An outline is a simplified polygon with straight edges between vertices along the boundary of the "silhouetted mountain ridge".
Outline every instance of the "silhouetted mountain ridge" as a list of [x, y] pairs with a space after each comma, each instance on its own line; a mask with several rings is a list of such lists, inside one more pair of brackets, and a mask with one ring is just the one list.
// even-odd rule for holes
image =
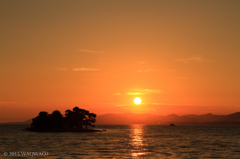
[[24, 122], [6, 122], [0, 123], [1, 124], [31, 124], [32, 123], [32, 119], [30, 119]]
[[210, 113], [201, 115], [198, 115], [192, 114], [180, 116], [175, 114], [171, 114], [166, 116], [159, 115], [145, 114], [134, 114], [130, 113], [124, 114], [107, 114], [97, 116], [97, 120], [96, 124], [160, 124], [167, 125], [170, 123], [178, 123], [182, 125], [211, 125], [217, 124], [218, 125], [226, 125], [224, 124], [231, 125], [240, 125], [240, 112], [236, 112], [228, 115], [214, 115]]

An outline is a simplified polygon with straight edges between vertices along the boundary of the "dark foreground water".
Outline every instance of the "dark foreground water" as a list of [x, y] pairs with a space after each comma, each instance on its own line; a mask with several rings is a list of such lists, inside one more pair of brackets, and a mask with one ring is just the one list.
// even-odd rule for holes
[[98, 129], [106, 129], [108, 130], [103, 132], [83, 133], [72, 133], [68, 132], [58, 133], [44, 133], [30, 132], [23, 130], [29, 125], [0, 125], [0, 158], [39, 158], [43, 157], [51, 159], [64, 158], [240, 158], [240, 126], [174, 126], [176, 127], [153, 125], [99, 125], [95, 127]]

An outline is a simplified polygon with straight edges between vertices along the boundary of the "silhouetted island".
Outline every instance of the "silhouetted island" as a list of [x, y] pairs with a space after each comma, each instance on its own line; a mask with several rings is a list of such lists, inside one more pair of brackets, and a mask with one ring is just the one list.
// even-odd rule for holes
[[[80, 109], [79, 107], [74, 107], [73, 110], [66, 110], [65, 113], [65, 117], [57, 110], [53, 111], [52, 114], [48, 114], [48, 113], [44, 111], [40, 112], [38, 116], [32, 119], [32, 123], [30, 128], [26, 128], [26, 130], [40, 132], [98, 132], [103, 130], [89, 129], [88, 130], [88, 126], [96, 127], [92, 124], [96, 122], [96, 117], [97, 115], [88, 111], [84, 109]], [[85, 126], [85, 128], [82, 127]]]

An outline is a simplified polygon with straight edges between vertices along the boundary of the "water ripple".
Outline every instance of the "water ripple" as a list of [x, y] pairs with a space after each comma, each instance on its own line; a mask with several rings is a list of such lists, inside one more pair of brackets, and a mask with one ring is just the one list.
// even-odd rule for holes
[[28, 125], [0, 125], [0, 134], [1, 152], [48, 152], [49, 154], [48, 158], [52, 159], [63, 158], [240, 158], [240, 140], [239, 136], [240, 128], [239, 126], [178, 126], [174, 127], [154, 125], [97, 125], [96, 129], [108, 129], [104, 132], [92, 133], [42, 133], [30, 132], [22, 130]]

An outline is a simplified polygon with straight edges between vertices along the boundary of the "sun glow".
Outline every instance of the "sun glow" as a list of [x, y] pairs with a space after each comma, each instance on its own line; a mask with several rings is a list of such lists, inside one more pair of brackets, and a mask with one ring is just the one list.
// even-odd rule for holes
[[139, 104], [141, 104], [141, 99], [138, 97], [137, 96], [134, 100], [134, 103], [138, 105]]

